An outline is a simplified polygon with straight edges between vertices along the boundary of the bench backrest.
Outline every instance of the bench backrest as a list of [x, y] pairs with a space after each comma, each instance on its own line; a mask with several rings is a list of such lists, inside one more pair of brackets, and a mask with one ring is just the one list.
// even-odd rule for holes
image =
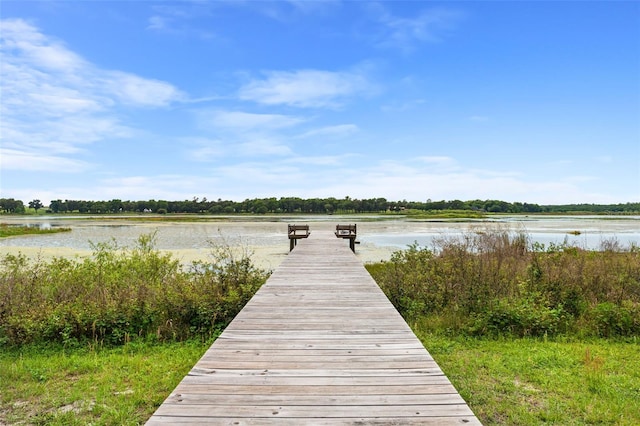
[[[291, 235], [309, 235], [309, 225], [288, 225], [288, 234]], [[302, 232], [297, 232], [300, 231]]]
[[346, 237], [351, 236], [355, 237], [357, 232], [356, 229], [356, 224], [350, 224], [346, 225], [336, 225], [336, 236], [342, 237]]

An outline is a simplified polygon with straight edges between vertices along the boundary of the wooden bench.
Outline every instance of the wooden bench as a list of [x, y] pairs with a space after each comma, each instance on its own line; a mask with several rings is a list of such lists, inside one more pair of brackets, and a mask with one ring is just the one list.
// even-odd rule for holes
[[341, 225], [336, 225], [336, 229], [335, 233], [336, 237], [345, 239], [349, 239], [350, 248], [355, 253], [355, 245], [360, 243], [356, 241], [357, 235], [357, 229], [356, 224]]
[[288, 224], [288, 237], [290, 241], [290, 252], [296, 245], [298, 239], [304, 238], [308, 238], [310, 234], [309, 225], [295, 225]]

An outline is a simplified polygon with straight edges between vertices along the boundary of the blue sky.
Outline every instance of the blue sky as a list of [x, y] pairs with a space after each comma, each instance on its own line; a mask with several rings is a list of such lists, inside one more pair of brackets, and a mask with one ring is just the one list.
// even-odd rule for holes
[[0, 198], [37, 199], [125, 200], [240, 199], [276, 196], [358, 198], [385, 197], [390, 200], [495, 199], [545, 204], [638, 202], [640, 198], [640, 1], [533, 1], [495, 2], [235, 1], [1, 1]]

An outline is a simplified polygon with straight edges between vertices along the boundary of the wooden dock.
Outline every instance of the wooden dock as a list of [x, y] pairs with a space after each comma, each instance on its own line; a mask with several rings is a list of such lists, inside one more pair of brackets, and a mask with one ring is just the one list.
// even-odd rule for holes
[[480, 424], [468, 406], [344, 241], [331, 233], [314, 232], [310, 238], [302, 240], [203, 356], [149, 420], [147, 425], [168, 424], [264, 425], [325, 425], [348, 424], [367, 425]]

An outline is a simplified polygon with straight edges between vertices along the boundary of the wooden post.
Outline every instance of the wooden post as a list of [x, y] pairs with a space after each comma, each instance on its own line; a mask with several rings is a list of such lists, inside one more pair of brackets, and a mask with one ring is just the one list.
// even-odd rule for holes
[[355, 244], [359, 244], [356, 242], [357, 234], [357, 224], [350, 224], [348, 225], [336, 225], [336, 229], [335, 233], [336, 237], [344, 239], [349, 239], [349, 246], [351, 250], [355, 253]]

